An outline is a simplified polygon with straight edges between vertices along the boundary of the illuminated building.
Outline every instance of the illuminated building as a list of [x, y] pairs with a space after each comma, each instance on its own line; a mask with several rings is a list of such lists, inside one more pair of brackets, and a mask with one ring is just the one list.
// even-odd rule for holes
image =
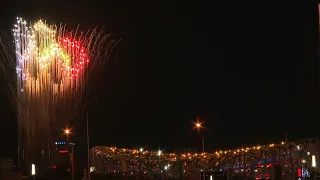
[[[48, 177], [57, 178], [62, 177], [66, 178], [71, 176], [72, 164], [72, 155], [73, 147], [74, 143], [67, 142], [63, 141], [58, 141], [48, 145], [40, 151], [42, 152], [37, 154], [41, 157], [41, 160], [35, 162], [35, 164], [37, 168], [37, 176], [44, 177]], [[26, 169], [30, 169], [30, 164], [28, 165], [26, 161], [22, 158], [21, 160], [20, 158], [20, 165], [22, 165], [23, 170]], [[22, 173], [27, 175], [30, 174], [28, 171], [24, 172]]]
[[73, 143], [63, 141], [59, 141], [54, 143], [50, 146], [49, 159], [49, 164], [48, 169], [49, 167], [49, 172], [53, 172], [55, 175], [59, 175], [61, 177], [67, 178], [71, 176], [73, 151], [73, 147], [71, 147], [75, 144]]
[[259, 145], [234, 149], [227, 149], [209, 152], [201, 153], [183, 152], [185, 153], [169, 152], [161, 152], [161, 156], [158, 155], [158, 151], [151, 151], [144, 149], [142, 152], [137, 149], [131, 149], [111, 147], [95, 147], [90, 150], [91, 160], [91, 165], [95, 170], [92, 174], [102, 174], [114, 176], [129, 176], [149, 178], [153, 178], [160, 175], [169, 178], [176, 178], [180, 177], [189, 178], [199, 178], [202, 172], [222, 172], [231, 176], [255, 177], [257, 179], [270, 179], [281, 176], [297, 176], [297, 170], [301, 169], [301, 179], [308, 178], [310, 170], [318, 169], [317, 164], [319, 164], [319, 153], [320, 147], [317, 139], [302, 139], [298, 141], [274, 143], [275, 144]]

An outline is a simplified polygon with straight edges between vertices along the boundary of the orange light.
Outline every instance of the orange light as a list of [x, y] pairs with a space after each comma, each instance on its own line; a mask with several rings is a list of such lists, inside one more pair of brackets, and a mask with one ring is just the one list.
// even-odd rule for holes
[[202, 123], [198, 121], [193, 124], [195, 124], [195, 128], [199, 129], [202, 128]]
[[64, 133], [68, 135], [68, 134], [72, 134], [71, 133], [70, 129], [66, 129], [65, 128]]

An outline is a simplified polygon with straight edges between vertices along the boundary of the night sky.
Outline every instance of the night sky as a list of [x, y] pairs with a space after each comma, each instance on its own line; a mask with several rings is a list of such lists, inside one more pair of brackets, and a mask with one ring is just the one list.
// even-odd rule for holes
[[[95, 79], [91, 96], [99, 98], [89, 106], [91, 145], [114, 145], [118, 147], [138, 148], [142, 146], [165, 149], [192, 147], [200, 149], [201, 145], [200, 137], [192, 128], [192, 123], [198, 116], [205, 123], [205, 145], [207, 150], [237, 147], [250, 144], [277, 143], [284, 139], [284, 131], [288, 131], [289, 139], [313, 137], [320, 135], [316, 125], [319, 120], [319, 66], [317, 54], [318, 19], [316, 1], [302, 17], [285, 6], [263, 6], [253, 5], [255, 9], [240, 3], [219, 5], [212, 3], [185, 4], [177, 3], [153, 3], [96, 2], [92, 0], [85, 3], [59, 0], [53, 1], [32, 1], [32, 3], [18, 0], [0, 4], [0, 28], [9, 32], [17, 15], [33, 21], [42, 18], [58, 24], [62, 22], [75, 29], [78, 23], [83, 31], [98, 25], [105, 25], [107, 30], [119, 38], [123, 38], [113, 53], [109, 62], [100, 73], [100, 77]], [[0, 157], [14, 157], [16, 146], [16, 121], [5, 95], [0, 90], [0, 142], [6, 145], [0, 147]], [[73, 128], [77, 135], [75, 139], [80, 149], [85, 147], [84, 118]], [[5, 88], [2, 81], [1, 89]]]

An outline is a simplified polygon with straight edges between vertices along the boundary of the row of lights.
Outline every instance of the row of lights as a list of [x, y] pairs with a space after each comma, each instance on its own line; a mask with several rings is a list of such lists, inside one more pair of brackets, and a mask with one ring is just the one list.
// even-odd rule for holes
[[[250, 150], [260, 150], [261, 148], [268, 147], [273, 147], [277, 144], [269, 144], [271, 145], [258, 146], [254, 146], [250, 148], [244, 148], [233, 150], [220, 151], [216, 151], [215, 153], [218, 157], [221, 154], [226, 154], [232, 152], [235, 154], [242, 152], [248, 152]], [[132, 151], [132, 154], [135, 154], [139, 152], [145, 154], [149, 152], [144, 150], [143, 148], [140, 148], [139, 151], [130, 149], [123, 149], [122, 148], [123, 152], [130, 151]], [[204, 156], [206, 155], [206, 153], [202, 153], [200, 154], [196, 153], [192, 155], [195, 156], [201, 155]], [[157, 153], [158, 156], [162, 155], [163, 153], [160, 149]], [[112, 147], [110, 148], [112, 152], [116, 152], [114, 151], [118, 148], [114, 147]], [[171, 156], [172, 156], [176, 155], [173, 153], [168, 154]], [[186, 155], [190, 156], [193, 154], [189, 153]], [[282, 142], [281, 141], [281, 145], [283, 145], [286, 143]], [[297, 149], [300, 150], [300, 148], [301, 147], [297, 146]], [[187, 156], [184, 154], [182, 154], [182, 156]], [[151, 151], [150, 151], [150, 153], [155, 153]], [[308, 153], [309, 155], [309, 152]]]
[[55, 142], [55, 145], [65, 145], [67, 143], [63, 142]]

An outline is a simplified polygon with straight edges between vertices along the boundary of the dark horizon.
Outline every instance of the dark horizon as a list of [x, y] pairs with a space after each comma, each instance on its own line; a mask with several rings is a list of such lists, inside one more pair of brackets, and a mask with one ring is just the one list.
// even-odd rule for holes
[[[111, 56], [110, 62], [102, 69], [101, 78], [94, 80], [95, 87], [90, 96], [100, 99], [89, 106], [91, 146], [103, 145], [107, 146], [112, 145], [120, 147], [137, 148], [144, 146], [157, 149], [192, 148], [201, 148], [199, 135], [191, 127], [198, 116], [204, 121], [205, 131], [205, 145], [207, 150], [214, 149], [235, 148], [247, 145], [264, 144], [282, 142], [286, 130], [290, 140], [301, 138], [318, 137], [317, 126], [311, 124], [319, 120], [319, 88], [318, 27], [317, 7], [306, 16], [306, 24], [300, 25], [290, 9], [274, 8], [271, 15], [268, 8], [250, 9], [238, 13], [237, 8], [224, 5], [214, 7], [204, 4], [194, 4], [189, 8], [182, 8], [176, 3], [167, 4], [129, 3], [125, 4], [115, 3], [105, 4], [96, 2], [72, 4], [69, 8], [63, 1], [30, 3], [26, 4], [14, 1], [1, 7], [1, 29], [9, 32], [17, 15], [33, 20], [41, 18], [58, 23], [63, 22], [73, 28], [79, 24], [84, 31], [97, 25], [105, 25], [108, 31], [123, 39]], [[16, 150], [16, 121], [5, 95], [2, 90], [0, 97], [1, 107], [0, 139], [7, 147], [0, 150], [0, 157], [14, 157]], [[75, 139], [81, 149], [85, 147], [85, 112], [82, 119], [74, 128], [77, 135]], [[5, 87], [1, 78], [1, 90]], [[299, 26], [303, 26], [303, 35], [300, 30]]]

